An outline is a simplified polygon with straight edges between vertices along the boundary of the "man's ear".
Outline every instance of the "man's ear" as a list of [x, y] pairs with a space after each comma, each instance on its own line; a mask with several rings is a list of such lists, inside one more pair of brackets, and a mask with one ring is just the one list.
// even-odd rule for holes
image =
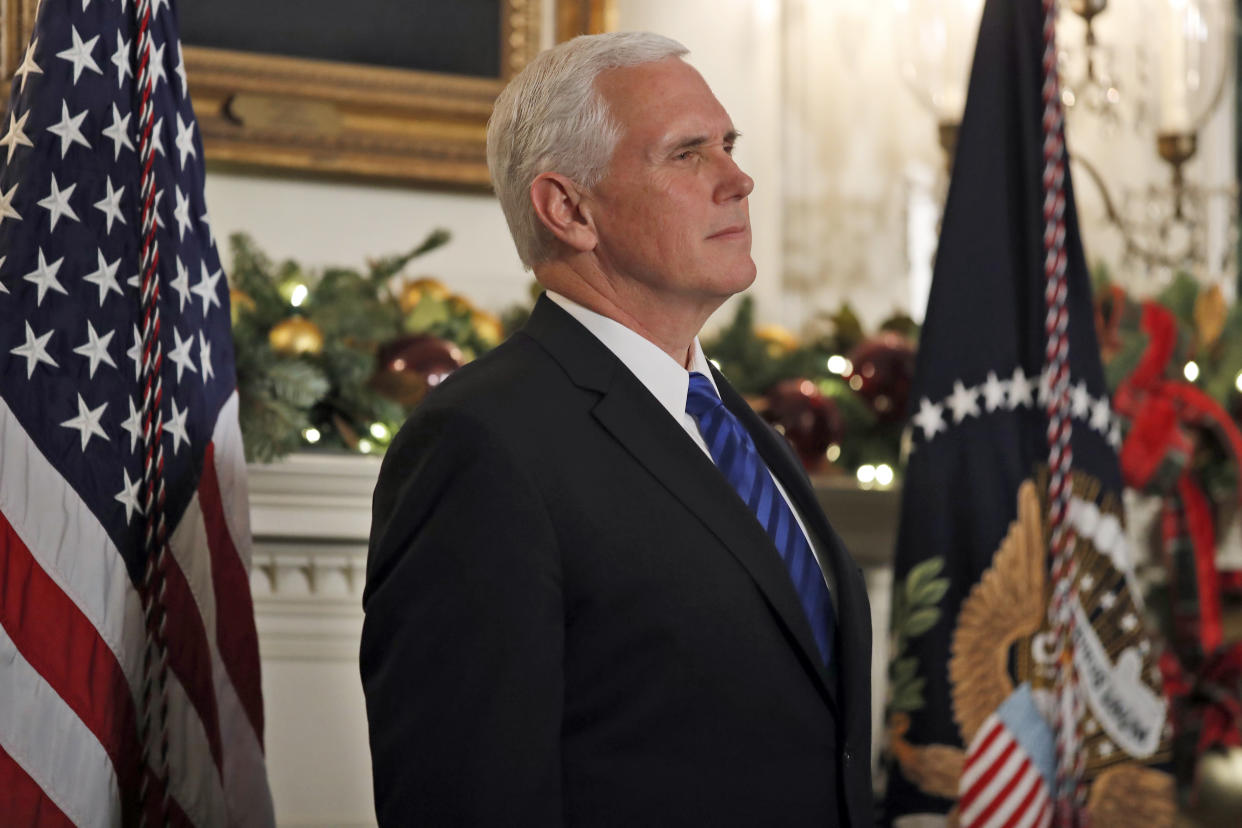
[[583, 209], [582, 194], [575, 181], [555, 172], [545, 172], [536, 177], [529, 188], [533, 208], [542, 224], [558, 239], [575, 251], [586, 252], [594, 249], [598, 241], [594, 225], [588, 212]]

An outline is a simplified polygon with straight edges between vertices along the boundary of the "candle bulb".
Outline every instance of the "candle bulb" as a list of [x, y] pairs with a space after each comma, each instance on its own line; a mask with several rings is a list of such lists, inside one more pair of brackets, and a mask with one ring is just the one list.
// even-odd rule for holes
[[1159, 128], [1162, 133], [1183, 134], [1191, 132], [1193, 128], [1190, 111], [1187, 81], [1188, 60], [1187, 47], [1187, 17], [1190, 10], [1188, 6], [1194, 0], [1166, 0], [1162, 7], [1163, 15], [1163, 46], [1160, 73], [1160, 109]]

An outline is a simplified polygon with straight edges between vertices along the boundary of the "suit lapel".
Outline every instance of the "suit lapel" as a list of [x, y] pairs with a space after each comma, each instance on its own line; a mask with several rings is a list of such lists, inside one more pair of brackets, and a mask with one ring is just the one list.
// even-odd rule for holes
[[657, 480], [713, 533], [750, 575], [773, 610], [823, 692], [835, 706], [835, 686], [819, 656], [809, 624], [784, 565], [766, 532], [714, 464], [691, 440], [638, 379], [588, 331], [546, 297], [540, 297], [525, 330], [558, 360], [576, 384], [602, 393], [592, 412], [599, 423]]

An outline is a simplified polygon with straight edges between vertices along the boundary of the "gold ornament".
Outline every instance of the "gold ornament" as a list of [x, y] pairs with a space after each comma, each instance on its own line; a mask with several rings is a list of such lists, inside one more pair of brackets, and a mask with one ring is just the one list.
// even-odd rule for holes
[[421, 302], [424, 297], [439, 300], [447, 299], [449, 295], [448, 289], [439, 281], [430, 277], [422, 277], [417, 279], [406, 281], [401, 288], [398, 300], [401, 309], [404, 313], [408, 313]]
[[248, 312], [252, 311], [256, 308], [256, 304], [251, 296], [241, 290], [235, 288], [230, 290], [230, 308], [231, 320], [233, 325], [237, 324], [241, 315]]
[[1213, 285], [1198, 295], [1195, 302], [1193, 313], [1200, 346], [1211, 347], [1219, 338], [1224, 329], [1228, 308], [1226, 301], [1219, 285]]
[[789, 353], [798, 347], [798, 342], [795, 336], [786, 329], [778, 325], [761, 325], [756, 327], [755, 332], [756, 337], [764, 344], [769, 357], [776, 358]]
[[476, 309], [471, 315], [471, 324], [474, 331], [481, 341], [490, 346], [498, 345], [503, 337], [503, 327], [500, 319], [493, 314]]
[[269, 333], [269, 343], [276, 352], [286, 355], [308, 354], [317, 355], [322, 352], [324, 343], [323, 334], [317, 325], [304, 317], [296, 316], [284, 320], [274, 326]]

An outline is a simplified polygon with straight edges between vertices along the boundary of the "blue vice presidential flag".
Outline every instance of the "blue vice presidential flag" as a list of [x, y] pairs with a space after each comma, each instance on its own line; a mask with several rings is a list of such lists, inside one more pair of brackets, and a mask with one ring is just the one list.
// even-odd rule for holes
[[[947, 815], [960, 825], [1049, 825], [1056, 795], [1054, 687], [1059, 669], [1047, 607], [1053, 587], [1048, 535], [1048, 415], [1051, 375], [1045, 364], [1045, 261], [1043, 245], [1042, 12], [1039, 0], [988, 0], [983, 14], [911, 395], [911, 454], [904, 485], [894, 586], [889, 696], [886, 715], [888, 769], [884, 819], [900, 825], [907, 814]], [[1074, 529], [1073, 558], [1077, 567], [1072, 653], [1083, 711], [1076, 754], [1081, 760], [1087, 814], [1097, 826], [1152, 825], [1172, 820], [1172, 777], [1150, 766], [1167, 758], [1165, 709], [1155, 655], [1143, 622], [1122, 515], [1122, 483], [1116, 452], [1122, 435], [1102, 376], [1087, 272], [1067, 168], [1064, 180], [1072, 487], [1066, 522]]]

